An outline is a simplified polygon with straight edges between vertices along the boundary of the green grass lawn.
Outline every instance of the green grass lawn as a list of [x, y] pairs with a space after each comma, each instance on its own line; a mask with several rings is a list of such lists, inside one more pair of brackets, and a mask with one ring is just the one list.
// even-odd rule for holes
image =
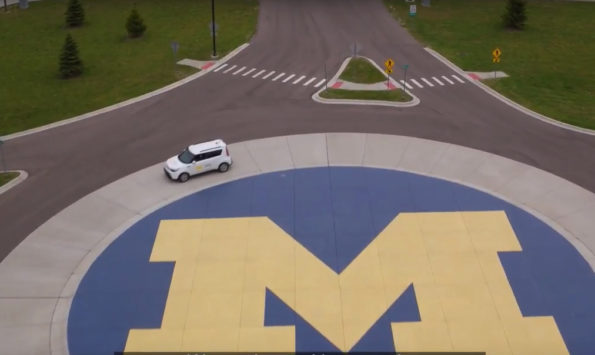
[[[495, 0], [432, 1], [430, 7], [417, 6], [417, 16], [411, 18], [408, 14], [409, 4], [401, 0], [384, 0], [390, 12], [404, 26], [421, 42], [436, 50], [467, 71], [487, 71], [500, 70], [510, 74], [510, 78], [487, 80], [486, 84], [515, 101], [537, 112], [561, 121], [583, 127], [595, 129], [595, 20], [595, 4], [586, 2], [528, 0], [526, 29], [522, 31], [504, 30], [501, 25], [501, 17], [507, 1]], [[501, 63], [493, 65], [491, 52], [496, 46], [502, 50]]]
[[20, 175], [19, 174], [18, 172], [1, 172], [0, 175], [0, 186], [2, 186], [9, 182]]
[[365, 58], [352, 58], [349, 62], [345, 69], [341, 74], [339, 78], [342, 80], [348, 81], [356, 83], [375, 83], [387, 80], [386, 75], [381, 72], [375, 67]]
[[[174, 64], [174, 56], [171, 47], [172, 40], [179, 43], [178, 60], [185, 58], [204, 60], [210, 59], [212, 44], [209, 28], [211, 13], [210, 0], [81, 0], [85, 11], [85, 26], [75, 29], [65, 29], [63, 24], [67, 0], [45, 0], [31, 3], [28, 9], [19, 11], [18, 6], [11, 6], [8, 13], [0, 10], [0, 135], [35, 127], [95, 110], [154, 90], [194, 73], [196, 69]], [[258, 11], [258, 0], [227, 0], [216, 2], [216, 22], [219, 27], [217, 35], [217, 51], [220, 57], [250, 39], [255, 30]], [[60, 50], [69, 31], [77, 44], [85, 70], [83, 76], [68, 80], [59, 80], [58, 67]], [[134, 3], [148, 29], [141, 39], [127, 39], [125, 23]]]
[[328, 89], [320, 93], [321, 97], [329, 99], [345, 99], [368, 100], [392, 101], [399, 102], [407, 102], [412, 100], [411, 96], [399, 89], [391, 90], [349, 90], [328, 88]]

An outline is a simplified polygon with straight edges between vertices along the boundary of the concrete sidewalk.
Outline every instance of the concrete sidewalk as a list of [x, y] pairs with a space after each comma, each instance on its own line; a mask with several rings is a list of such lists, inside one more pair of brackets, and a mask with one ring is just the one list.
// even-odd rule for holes
[[80, 282], [97, 257], [127, 228], [157, 209], [190, 194], [225, 182], [269, 172], [308, 167], [335, 166], [364, 166], [412, 172], [456, 182], [489, 193], [524, 209], [548, 224], [567, 239], [595, 269], [595, 225], [592, 219], [592, 212], [595, 207], [595, 194], [556, 176], [536, 168], [488, 153], [450, 144], [409, 137], [354, 133], [329, 133], [278, 137], [244, 142], [230, 145], [234, 160], [234, 167], [226, 174], [208, 174], [184, 184], [166, 181], [159, 164], [130, 175], [100, 189], [78, 201], [49, 220], [26, 239], [0, 264], [0, 353], [15, 354], [68, 354], [67, 337], [67, 321], [71, 303]]

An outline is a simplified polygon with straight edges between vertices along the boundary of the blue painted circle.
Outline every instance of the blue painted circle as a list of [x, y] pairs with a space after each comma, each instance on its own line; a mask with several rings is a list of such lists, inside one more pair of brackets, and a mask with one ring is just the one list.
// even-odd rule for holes
[[[123, 350], [129, 329], [136, 328], [159, 328], [173, 271], [173, 263], [149, 263], [149, 259], [160, 219], [175, 219], [267, 216], [335, 271], [340, 272], [399, 212], [431, 212], [504, 210], [522, 246], [523, 252], [501, 252], [499, 256], [518, 303], [524, 316], [553, 316], [571, 354], [593, 354], [595, 350], [595, 277], [588, 264], [564, 238], [540, 220], [513, 205], [482, 192], [450, 182], [409, 173], [371, 168], [325, 167], [270, 173], [223, 184], [191, 195], [158, 210], [144, 218], [126, 231], [99, 256], [81, 282], [72, 303], [68, 323], [68, 342], [71, 355], [92, 354], [111, 354]], [[389, 325], [390, 321], [411, 321], [420, 320], [414, 295], [410, 287], [352, 350], [357, 351], [395, 351]], [[296, 351], [336, 351], [329, 342], [269, 292], [266, 300], [265, 325], [296, 324]]]

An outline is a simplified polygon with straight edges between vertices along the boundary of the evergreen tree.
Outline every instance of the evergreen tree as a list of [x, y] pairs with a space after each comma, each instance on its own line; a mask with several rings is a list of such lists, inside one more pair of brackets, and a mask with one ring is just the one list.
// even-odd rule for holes
[[65, 14], [66, 18], [66, 23], [67, 27], [77, 27], [82, 25], [84, 21], [84, 10], [79, 0], [69, 0], [67, 10]]
[[79, 57], [77, 45], [70, 34], [67, 34], [62, 50], [60, 57], [60, 63], [59, 67], [60, 73], [62, 78], [66, 79], [78, 76], [78, 75], [82, 74], [82, 62]]
[[142, 36], [146, 29], [146, 26], [135, 8], [133, 8], [127, 20], [126, 25], [127, 30], [130, 38], [134, 38]]
[[526, 13], [526, 4], [525, 0], [508, 0], [505, 13], [502, 17], [504, 24], [504, 26], [508, 28], [520, 30], [524, 28], [525, 22], [527, 18]]

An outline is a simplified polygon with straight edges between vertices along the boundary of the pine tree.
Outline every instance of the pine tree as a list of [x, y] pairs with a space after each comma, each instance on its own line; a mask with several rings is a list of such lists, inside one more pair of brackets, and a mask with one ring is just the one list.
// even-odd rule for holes
[[79, 0], [70, 0], [68, 4], [67, 10], [65, 14], [66, 18], [66, 23], [67, 27], [77, 27], [82, 25], [84, 21], [84, 10]]
[[134, 38], [142, 36], [146, 29], [146, 26], [135, 8], [133, 8], [127, 20], [126, 25], [127, 30], [130, 38]]
[[527, 18], [526, 13], [526, 4], [525, 0], [508, 0], [505, 13], [502, 17], [505, 27], [513, 29], [521, 30], [524, 28], [525, 22]]
[[67, 34], [62, 50], [60, 57], [60, 63], [59, 67], [60, 73], [62, 78], [66, 79], [78, 76], [82, 73], [82, 62], [79, 57], [77, 45], [70, 34]]

